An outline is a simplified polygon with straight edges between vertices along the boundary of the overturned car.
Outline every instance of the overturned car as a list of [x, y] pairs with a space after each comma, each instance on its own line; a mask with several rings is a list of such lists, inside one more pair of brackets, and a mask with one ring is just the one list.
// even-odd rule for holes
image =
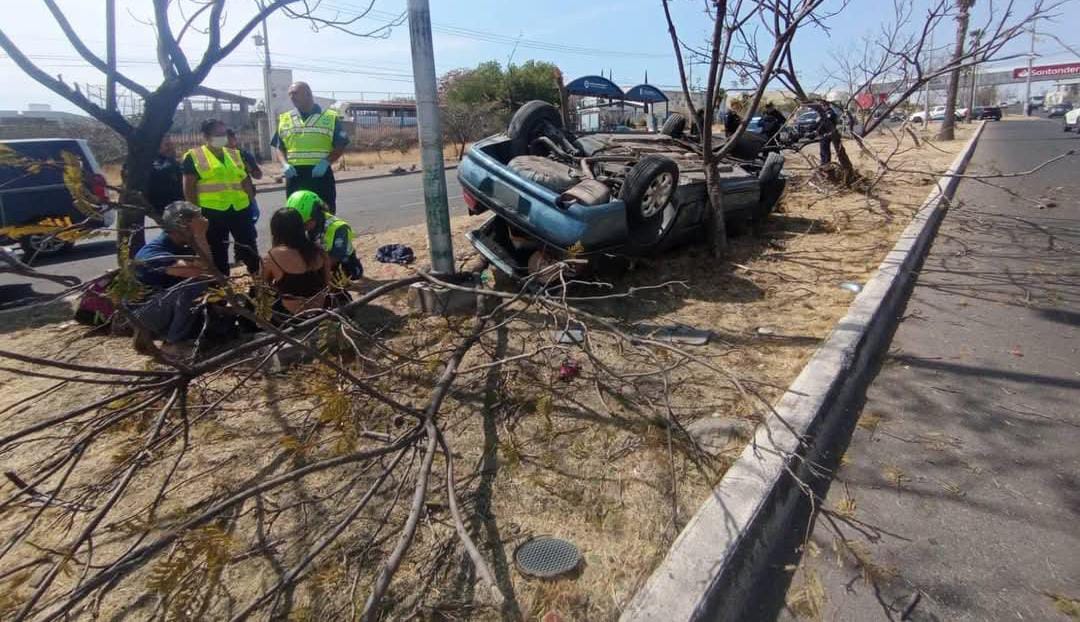
[[[511, 119], [507, 132], [480, 140], [468, 150], [457, 171], [470, 214], [494, 213], [482, 226], [466, 235], [479, 252], [502, 272], [520, 277], [568, 256], [586, 259], [616, 256], [631, 257], [652, 254], [705, 236], [710, 215], [702, 160], [697, 142], [683, 136], [687, 121], [680, 115], [672, 115], [659, 133], [592, 133], [575, 135], [565, 129], [559, 111], [547, 102], [531, 101], [520, 108]], [[776, 152], [763, 156], [758, 148], [738, 146], [719, 168], [725, 221], [734, 231], [767, 218], [784, 190], [783, 157]]]

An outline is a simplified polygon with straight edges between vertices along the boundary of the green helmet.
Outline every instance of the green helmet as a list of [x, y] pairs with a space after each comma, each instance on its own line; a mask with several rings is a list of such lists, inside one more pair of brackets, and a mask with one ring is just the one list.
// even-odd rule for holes
[[286, 203], [286, 207], [296, 210], [301, 216], [304, 222], [310, 221], [313, 217], [316, 206], [324, 204], [323, 200], [315, 192], [308, 190], [297, 190], [288, 196]]

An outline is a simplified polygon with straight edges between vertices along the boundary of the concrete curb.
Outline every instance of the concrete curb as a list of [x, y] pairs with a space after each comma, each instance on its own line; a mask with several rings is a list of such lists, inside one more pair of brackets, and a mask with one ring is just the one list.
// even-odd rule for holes
[[971, 156], [985, 126], [984, 121], [951, 165], [852, 305], [755, 433], [753, 438], [676, 540], [664, 560], [630, 602], [620, 618], [621, 622], [727, 620], [753, 619], [757, 581], [767, 573], [777, 544], [790, 529], [799, 501], [807, 496], [798, 482], [810, 480], [835, 431], [850, 427], [850, 414], [872, 376], [880, 351], [888, 346], [896, 320], [907, 300], [913, 273], [922, 263], [948, 203]]
[[[422, 168], [416, 170], [403, 173], [389, 173], [358, 177], [353, 177], [335, 180], [337, 185], [353, 182], [387, 178], [392, 177], [405, 177], [410, 175], [422, 173]], [[274, 184], [276, 185], [256, 186], [256, 194], [267, 192], [276, 191], [285, 189], [285, 184]], [[444, 171], [454, 170], [458, 168], [458, 164], [452, 164], [454, 165], [444, 166]]]

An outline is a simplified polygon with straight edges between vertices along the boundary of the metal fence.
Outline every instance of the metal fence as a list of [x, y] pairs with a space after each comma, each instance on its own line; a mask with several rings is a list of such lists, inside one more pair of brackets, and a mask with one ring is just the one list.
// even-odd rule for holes
[[[195, 131], [188, 131], [186, 132], [173, 132], [169, 134], [176, 148], [178, 155], [181, 155], [191, 148], [204, 144], [205, 140], [201, 132]], [[241, 147], [257, 155], [262, 152], [259, 146], [259, 139], [258, 132], [253, 129], [241, 129], [236, 132]]]
[[[350, 141], [347, 151], [355, 152], [393, 151], [398, 150], [404, 152], [418, 145], [418, 134], [414, 119], [405, 119], [405, 124], [394, 118], [394, 123], [356, 123], [349, 121], [343, 123], [343, 129], [349, 137]], [[204, 138], [199, 131], [169, 133], [179, 154], [204, 143]], [[241, 129], [236, 132], [241, 147], [257, 155], [264, 152], [265, 147], [259, 144], [259, 133], [253, 129]]]

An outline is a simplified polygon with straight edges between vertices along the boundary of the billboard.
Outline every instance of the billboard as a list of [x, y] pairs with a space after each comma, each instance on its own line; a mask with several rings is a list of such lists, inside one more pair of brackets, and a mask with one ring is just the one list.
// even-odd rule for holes
[[[1033, 66], [1031, 70], [1031, 77], [1033, 80], [1038, 79], [1048, 79], [1080, 77], [1080, 62], [1070, 62], [1057, 64], [1038, 66]], [[1012, 74], [1014, 80], [1027, 79], [1028, 69], [1024, 67], [1013, 69]]]

